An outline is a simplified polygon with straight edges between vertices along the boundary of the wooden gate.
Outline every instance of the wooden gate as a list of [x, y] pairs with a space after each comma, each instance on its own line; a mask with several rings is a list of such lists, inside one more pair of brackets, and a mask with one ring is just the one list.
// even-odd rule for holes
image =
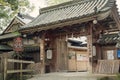
[[88, 57], [87, 50], [85, 51], [81, 51], [71, 50], [73, 51], [69, 50], [69, 54], [68, 67], [68, 71], [87, 71], [88, 69]]

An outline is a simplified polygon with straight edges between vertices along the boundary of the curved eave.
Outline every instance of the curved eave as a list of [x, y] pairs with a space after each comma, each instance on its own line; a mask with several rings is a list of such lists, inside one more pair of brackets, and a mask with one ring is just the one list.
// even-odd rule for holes
[[0, 36], [0, 40], [9, 39], [19, 36], [21, 36], [21, 33], [17, 32], [12, 32], [12, 33], [1, 35]]
[[120, 30], [120, 21], [119, 14], [116, 7], [117, 6], [113, 6], [112, 11], [113, 12], [111, 12], [114, 19], [117, 25], [119, 30]]
[[46, 30], [53, 29], [66, 26], [75, 24], [80, 23], [78, 24], [85, 22], [91, 21], [95, 19], [96, 16], [97, 18], [97, 20], [102, 20], [106, 18], [110, 15], [111, 11], [112, 10], [108, 10], [100, 13], [94, 14], [93, 14], [86, 16], [73, 18], [69, 19], [56, 22], [47, 24], [39, 25], [30, 27], [23, 29], [20, 30], [20, 32], [27, 33], [31, 32], [40, 31]]

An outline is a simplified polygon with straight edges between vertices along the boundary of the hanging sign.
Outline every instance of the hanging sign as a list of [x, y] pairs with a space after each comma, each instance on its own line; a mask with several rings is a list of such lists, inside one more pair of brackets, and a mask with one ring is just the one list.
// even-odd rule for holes
[[14, 42], [13, 47], [14, 51], [19, 52], [23, 51], [23, 45], [22, 38], [20, 37], [18, 37], [14, 39]]
[[110, 60], [114, 60], [114, 51], [112, 50], [108, 50], [107, 53], [107, 59]]
[[52, 50], [47, 50], [47, 59], [52, 59]]

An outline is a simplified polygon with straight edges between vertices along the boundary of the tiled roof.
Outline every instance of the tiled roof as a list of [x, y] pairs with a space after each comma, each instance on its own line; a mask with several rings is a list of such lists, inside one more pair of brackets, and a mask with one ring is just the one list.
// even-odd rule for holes
[[103, 35], [100, 41], [98, 42], [101, 44], [116, 44], [118, 42], [119, 38], [118, 34], [117, 33], [115, 34], [109, 34]]
[[11, 32], [13, 33], [3, 34], [5, 35], [0, 35], [0, 40], [8, 39], [11, 38], [19, 36], [20, 36], [22, 35], [18, 32]]
[[0, 44], [0, 51], [6, 51], [11, 50], [12, 51], [13, 50], [11, 46]]
[[53, 24], [51, 25], [55, 24], [62, 23], [66, 21], [81, 19], [87, 17], [100, 13], [106, 12], [110, 10], [111, 10], [112, 7], [115, 1], [116, 0], [74, 0], [72, 1], [58, 5], [53, 6], [41, 9], [40, 14], [39, 16], [30, 23], [24, 26], [23, 26], [22, 30], [25, 29], [36, 27], [40, 26], [38, 27], [41, 27], [39, 28], [47, 26]]
[[30, 22], [35, 18], [33, 17], [28, 14], [24, 14], [18, 13], [17, 18], [26, 24]]
[[22, 18], [18, 16], [16, 16], [17, 18], [25, 24], [26, 24], [32, 21], [32, 19]]
[[[23, 15], [23, 14], [20, 16], [18, 15], [13, 18], [12, 20], [6, 28], [2, 33], [2, 34], [9, 33], [9, 31], [14, 25], [14, 24], [18, 23], [22, 25], [22, 26], [32, 21], [34, 18], [28, 15]], [[21, 27], [21, 26], [20, 25], [20, 27]], [[18, 30], [18, 29], [17, 28], [17, 30]]]

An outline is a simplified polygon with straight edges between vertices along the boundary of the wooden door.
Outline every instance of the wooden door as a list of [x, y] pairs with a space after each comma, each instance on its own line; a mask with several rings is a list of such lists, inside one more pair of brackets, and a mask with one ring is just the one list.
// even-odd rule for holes
[[88, 59], [87, 52], [76, 52], [76, 60], [77, 68], [76, 66], [77, 70], [78, 71], [87, 71], [88, 69], [87, 70]]
[[68, 62], [68, 71], [76, 71], [76, 55], [75, 51], [69, 51], [69, 55], [68, 59], [69, 57]]
[[89, 60], [87, 53], [87, 51], [76, 51], [72, 50], [74, 51], [69, 51], [69, 55], [68, 66], [68, 71], [87, 71], [88, 69], [88, 58]]
[[57, 38], [56, 40], [56, 44], [57, 48], [56, 46], [57, 56], [57, 70], [59, 71], [63, 71], [67, 70], [67, 52], [68, 54], [67, 49], [67, 44], [65, 40], [65, 38], [61, 39]]

